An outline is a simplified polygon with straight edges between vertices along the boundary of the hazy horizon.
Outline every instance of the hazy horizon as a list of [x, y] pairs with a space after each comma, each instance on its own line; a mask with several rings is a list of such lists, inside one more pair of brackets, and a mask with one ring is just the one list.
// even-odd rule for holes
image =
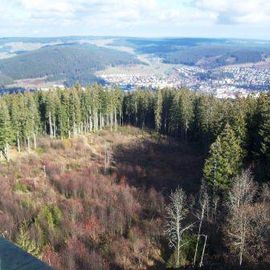
[[240, 38], [228, 36], [222, 36], [218, 37], [210, 36], [146, 36], [124, 35], [62, 35], [40, 36], [29, 36], [25, 35], [25, 36], [21, 35], [7, 36], [1, 36], [0, 34], [0, 39], [10, 39], [14, 38], [19, 39], [40, 39], [67, 38], [92, 38], [96, 39], [109, 38], [118, 38], [145, 39], [155, 40], [170, 39], [194, 39], [225, 40], [231, 40], [242, 41], [240, 40], [246, 41], [250, 40], [251, 41], [270, 42], [270, 37], [265, 39], [261, 38], [251, 38], [253, 37]]

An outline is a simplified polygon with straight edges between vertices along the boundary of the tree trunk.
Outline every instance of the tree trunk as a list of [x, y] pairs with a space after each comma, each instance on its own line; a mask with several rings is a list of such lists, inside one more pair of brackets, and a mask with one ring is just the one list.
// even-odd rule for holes
[[44, 176], [47, 177], [46, 168], [45, 164], [43, 167]]
[[114, 110], [114, 127], [116, 131], [117, 129], [117, 112], [115, 108]]
[[9, 145], [10, 144], [6, 143], [5, 150], [5, 156], [7, 161], [9, 162], [10, 159], [9, 154]]
[[107, 174], [108, 172], [108, 171], [110, 165], [110, 161], [111, 163], [110, 158], [111, 158], [107, 143], [105, 143], [105, 148], [104, 163], [104, 174]]
[[120, 126], [124, 125], [123, 124], [123, 117], [122, 110], [120, 110]]
[[57, 130], [56, 125], [56, 121], [54, 117], [53, 124], [53, 137], [56, 138], [56, 128]]
[[21, 150], [20, 145], [20, 140], [18, 134], [17, 137], [17, 150], [20, 154]]
[[[243, 255], [245, 247], [245, 231], [246, 233], [245, 227], [245, 223], [244, 225], [242, 221], [241, 224], [242, 222], [241, 226], [242, 224], [241, 237], [240, 235], [241, 239], [240, 247], [239, 258], [239, 264], [241, 267], [243, 260]], [[242, 215], [241, 216], [242, 218]]]
[[74, 121], [73, 123], [73, 135], [75, 138], [76, 134], [76, 125]]
[[94, 131], [97, 131], [98, 129], [98, 114], [95, 110], [94, 117]]
[[202, 224], [205, 210], [205, 204], [203, 204], [203, 206], [201, 214], [199, 226], [198, 231], [196, 245], [195, 252], [193, 260], [193, 266], [195, 266], [197, 258], [198, 247], [200, 238]]
[[100, 112], [99, 114], [99, 130], [103, 129], [102, 128], [102, 116]]
[[27, 137], [27, 145], [28, 153], [30, 150], [30, 139], [31, 138]]
[[89, 121], [89, 127], [91, 133], [93, 128], [92, 125], [92, 118], [90, 118]]
[[241, 248], [239, 256], [239, 265], [241, 266], [242, 265], [243, 255], [242, 248]]
[[177, 219], [177, 227], [176, 225], [177, 229], [176, 227], [177, 233], [177, 253], [176, 266], [177, 268], [180, 267], [180, 242], [181, 244], [180, 233], [179, 218], [178, 216]]
[[106, 128], [109, 124], [109, 116], [107, 112], [106, 115]]
[[199, 267], [202, 267], [203, 265], [203, 261], [206, 247], [207, 239], [208, 238], [207, 235], [204, 235], [204, 237], [205, 239], [203, 248], [200, 262]]
[[102, 116], [102, 130], [105, 126], [105, 119], [103, 115]]
[[38, 148], [37, 147], [37, 144], [36, 137], [35, 133], [33, 133], [33, 137], [34, 149]]
[[49, 112], [49, 132], [51, 139], [53, 136], [53, 130], [52, 123], [51, 112]]
[[110, 129], [112, 132], [113, 128], [113, 112], [111, 112], [110, 115]]

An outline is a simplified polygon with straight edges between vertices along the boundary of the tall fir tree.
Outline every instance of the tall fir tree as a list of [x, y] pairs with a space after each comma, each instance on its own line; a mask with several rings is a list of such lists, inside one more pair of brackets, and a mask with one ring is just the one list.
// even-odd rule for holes
[[263, 180], [267, 180], [270, 176], [270, 121], [270, 93], [266, 94], [268, 95], [262, 95], [260, 99], [258, 101], [259, 106], [258, 107], [259, 112], [258, 117], [259, 122], [257, 139], [258, 149], [256, 152], [257, 153], [258, 167], [257, 165], [258, 172], [260, 176]]
[[10, 117], [9, 113], [8, 108], [4, 100], [1, 100], [0, 103], [0, 147], [1, 155], [5, 155], [4, 156], [8, 161], [9, 159], [9, 147], [12, 142], [12, 130], [10, 121]]
[[162, 117], [163, 98], [162, 91], [161, 89], [158, 89], [158, 91], [156, 95], [155, 104], [155, 128], [157, 132], [159, 132], [161, 131]]
[[241, 168], [243, 157], [243, 153], [242, 149], [240, 145], [240, 140], [236, 136], [234, 132], [231, 127], [227, 124], [224, 130], [217, 138], [215, 142], [211, 145], [210, 150], [209, 156], [206, 160], [204, 167], [204, 178], [213, 189], [222, 190], [226, 190], [230, 187], [232, 179], [235, 176], [239, 173]]

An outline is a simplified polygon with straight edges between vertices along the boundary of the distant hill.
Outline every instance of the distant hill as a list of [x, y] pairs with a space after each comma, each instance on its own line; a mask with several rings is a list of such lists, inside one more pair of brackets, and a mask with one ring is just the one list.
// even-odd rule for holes
[[135, 64], [142, 63], [136, 57], [145, 54], [160, 58], [163, 63], [174, 65], [180, 64], [191, 66], [201, 67], [206, 70], [229, 65], [261, 62], [270, 57], [270, 41], [226, 39], [196, 38], [142, 38], [120, 37], [106, 37], [77, 36], [73, 37], [54, 37], [36, 38], [28, 37], [22, 38], [18, 37], [0, 38], [0, 87], [5, 88], [6, 86], [31, 88], [33, 86], [26, 81], [14, 83], [14, 81], [19, 80], [43, 78], [46, 82], [41, 79], [41, 84], [48, 82], [53, 85], [55, 81], [64, 82], [65, 86], [70, 86], [77, 82], [83, 85], [95, 82], [104, 83], [103, 79], [95, 76], [96, 72], [111, 66]]
[[11, 84], [13, 80], [9, 77], [5, 75], [0, 73], [0, 87], [4, 86], [8, 84]]
[[88, 44], [69, 43], [51, 46], [46, 46], [39, 49], [28, 52], [22, 52], [18, 55], [14, 57], [0, 60], [0, 85], [15, 80], [29, 78], [46, 77], [50, 80], [65, 80], [67, 85], [71, 85], [78, 81], [83, 84], [90, 83], [96, 81], [101, 81], [94, 74], [95, 71], [102, 69], [108, 66], [125, 65], [130, 64], [139, 63], [135, 56], [128, 53], [106, 48], [103, 48]]
[[129, 46], [134, 48], [137, 53], [141, 53], [152, 54], [161, 58], [162, 58], [164, 63], [173, 64], [181, 64], [193, 66], [200, 66], [206, 68], [213, 68], [230, 64], [254, 63], [259, 62], [270, 56], [270, 42], [268, 41], [245, 40], [227, 39], [188, 38], [177, 38], [157, 39], [121, 38], [115, 40], [111, 45], [118, 46]]

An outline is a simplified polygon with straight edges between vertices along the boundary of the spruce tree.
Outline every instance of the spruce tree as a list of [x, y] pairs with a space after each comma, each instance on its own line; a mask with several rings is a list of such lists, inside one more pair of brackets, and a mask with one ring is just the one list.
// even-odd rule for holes
[[213, 142], [214, 134], [215, 126], [214, 128], [215, 108], [215, 100], [213, 96], [209, 96], [205, 94], [204, 94], [197, 96], [194, 101], [194, 115], [192, 129], [192, 136], [195, 141], [201, 142], [204, 147], [205, 151], [208, 151], [210, 143]]
[[232, 178], [237, 175], [240, 171], [243, 157], [243, 153], [240, 144], [240, 140], [236, 137], [234, 132], [231, 127], [227, 124], [224, 130], [217, 138], [215, 142], [211, 145], [210, 150], [209, 156], [206, 160], [204, 168], [204, 178], [208, 183], [211, 186], [215, 189], [220, 190], [225, 190], [230, 187]]
[[1, 100], [0, 103], [0, 150], [1, 152], [8, 161], [9, 159], [9, 145], [11, 144], [12, 140], [12, 132], [9, 113], [8, 108], [4, 100]]
[[75, 88], [76, 89], [72, 89], [69, 94], [69, 114], [70, 124], [70, 128], [72, 131], [74, 136], [80, 133], [81, 115], [81, 110], [79, 93], [77, 89]]
[[179, 99], [179, 93], [176, 93], [173, 98], [172, 101], [170, 109], [170, 117], [169, 126], [170, 134], [176, 137], [177, 137], [180, 135], [180, 131], [181, 113]]
[[234, 131], [236, 136], [240, 139], [242, 148], [243, 147], [245, 147], [247, 143], [247, 122], [246, 118], [247, 112], [247, 108], [246, 101], [241, 99], [237, 99], [239, 100], [232, 101], [228, 106], [228, 120], [231, 126]]
[[194, 117], [193, 112], [193, 94], [192, 92], [187, 90], [188, 89], [184, 89], [180, 91], [181, 95], [180, 96], [180, 113], [181, 131], [181, 135], [182, 139], [187, 140], [188, 138], [188, 134], [193, 117]]
[[161, 130], [162, 113], [162, 108], [163, 104], [161, 103], [163, 103], [162, 98], [163, 100], [162, 93], [161, 89], [159, 89], [156, 95], [155, 108], [155, 128], [157, 132], [160, 132]]
[[258, 144], [259, 152], [257, 149], [257, 156], [259, 164], [259, 172], [260, 176], [264, 179], [268, 179], [270, 175], [270, 168], [269, 170], [270, 164], [270, 94], [266, 94], [268, 95], [263, 95], [259, 101], [258, 102], [259, 106], [258, 111], [259, 109], [259, 114], [258, 121], [259, 119], [258, 135], [257, 133], [258, 140]]
[[39, 128], [40, 122], [38, 107], [33, 95], [29, 93], [25, 94], [25, 103], [24, 110], [25, 116], [24, 127], [25, 135], [26, 137], [28, 150], [29, 150], [31, 146], [30, 142], [32, 137], [32, 139], [34, 148], [36, 148], [36, 137], [39, 132]]
[[24, 250], [34, 256], [38, 258], [42, 257], [41, 256], [41, 251], [36, 242], [30, 238], [30, 236], [25, 224], [20, 227], [19, 233], [16, 239], [16, 244]]
[[178, 136], [180, 135], [183, 140], [187, 140], [188, 138], [188, 134], [194, 114], [193, 116], [193, 95], [189, 91], [185, 89], [181, 89], [181, 90], [175, 93], [170, 111], [170, 132], [175, 135], [173, 136]]
[[21, 118], [22, 112], [20, 106], [20, 100], [22, 96], [20, 95], [12, 95], [10, 101], [10, 121], [11, 121], [14, 133], [13, 136], [13, 140], [15, 143], [17, 147], [18, 152], [20, 152], [21, 148], [21, 136], [22, 138], [21, 129], [21, 124], [22, 120]]

